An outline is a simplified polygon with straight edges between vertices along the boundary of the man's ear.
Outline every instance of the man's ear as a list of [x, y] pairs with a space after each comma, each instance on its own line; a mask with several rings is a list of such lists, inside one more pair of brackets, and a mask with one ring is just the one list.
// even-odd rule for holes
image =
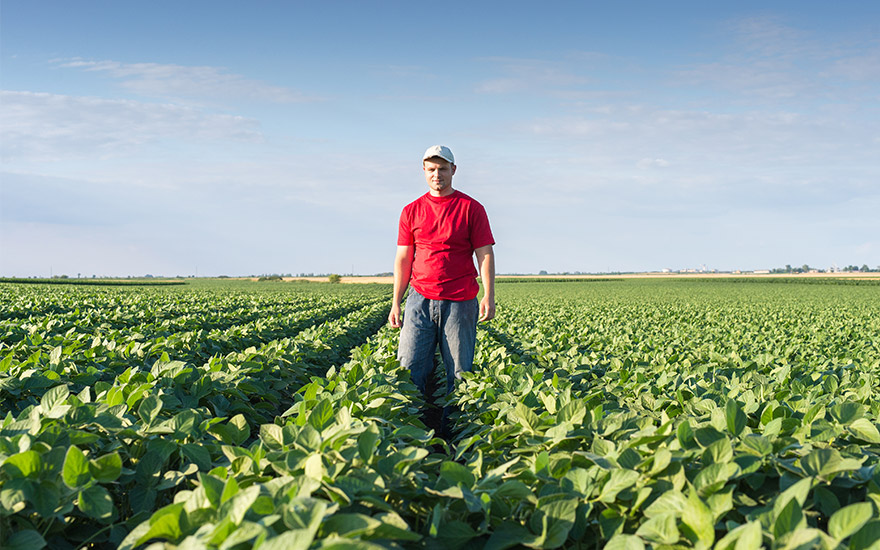
[[452, 170], [452, 174], [454, 175], [456, 171], [457, 166], [454, 164], [451, 165]]

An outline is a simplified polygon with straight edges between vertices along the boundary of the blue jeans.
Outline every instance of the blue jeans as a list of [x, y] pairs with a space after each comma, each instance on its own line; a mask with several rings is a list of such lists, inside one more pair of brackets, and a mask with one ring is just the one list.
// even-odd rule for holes
[[476, 298], [464, 301], [436, 300], [427, 299], [411, 288], [405, 304], [398, 353], [398, 358], [401, 364], [410, 370], [413, 381], [423, 394], [427, 394], [428, 380], [435, 370], [434, 355], [438, 344], [446, 371], [446, 394], [452, 393], [455, 379], [461, 378], [461, 373], [470, 371], [473, 365], [479, 304]]

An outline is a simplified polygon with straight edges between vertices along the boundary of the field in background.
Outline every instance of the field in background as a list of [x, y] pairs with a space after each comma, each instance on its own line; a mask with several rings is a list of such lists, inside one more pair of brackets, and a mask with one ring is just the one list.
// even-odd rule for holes
[[873, 548], [880, 539], [880, 475], [879, 470], [880, 287], [875, 284], [782, 284], [682, 278], [620, 280], [498, 283], [498, 319], [480, 327], [475, 372], [466, 376], [448, 402], [458, 408], [452, 440], [439, 440], [420, 417], [425, 404], [395, 359], [397, 332], [385, 326], [391, 286], [195, 280], [186, 285], [163, 287], [0, 284], [0, 544], [24, 548], [122, 547], [254, 548], [603, 548], [681, 547], [686, 548], [828, 547]]
[[[744, 278], [797, 279], [812, 278], [851, 279], [858, 280], [863, 279], [880, 280], [880, 274], [868, 272], [836, 273], [771, 274], [713, 273], [663, 273], [654, 272], [650, 273], [612, 274], [582, 275], [500, 275], [496, 278], [500, 281], [512, 279], [532, 279], [536, 281], [550, 279], [582, 279], [586, 280], [597, 279], [668, 279], [687, 278], [691, 279], [704, 278]], [[342, 276], [340, 283], [370, 283], [393, 284], [393, 277], [389, 276]], [[284, 277], [283, 281], [293, 281], [326, 282], [328, 277]]]

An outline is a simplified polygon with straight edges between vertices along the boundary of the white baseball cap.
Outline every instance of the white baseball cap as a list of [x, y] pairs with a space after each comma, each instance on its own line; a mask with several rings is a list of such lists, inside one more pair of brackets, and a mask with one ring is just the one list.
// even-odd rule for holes
[[448, 147], [441, 145], [435, 145], [428, 148], [425, 152], [423, 157], [423, 161], [431, 158], [438, 157], [443, 159], [454, 165], [455, 163], [453, 153]]

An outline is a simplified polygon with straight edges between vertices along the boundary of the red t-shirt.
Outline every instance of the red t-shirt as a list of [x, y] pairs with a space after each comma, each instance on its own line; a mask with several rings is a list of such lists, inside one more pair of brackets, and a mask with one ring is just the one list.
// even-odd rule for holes
[[403, 208], [399, 223], [398, 246], [415, 246], [415, 254], [410, 283], [415, 290], [427, 298], [459, 301], [474, 299], [478, 293], [477, 272], [473, 258], [474, 249], [495, 243], [483, 205], [467, 195], [457, 190], [448, 196], [435, 198], [429, 192]]

